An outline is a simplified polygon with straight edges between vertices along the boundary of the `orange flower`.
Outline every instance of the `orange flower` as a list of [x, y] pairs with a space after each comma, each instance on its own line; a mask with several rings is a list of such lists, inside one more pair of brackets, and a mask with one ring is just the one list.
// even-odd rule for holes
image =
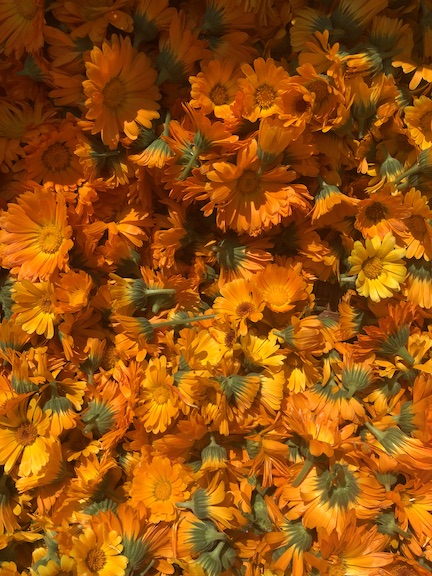
[[422, 150], [429, 148], [432, 144], [432, 100], [426, 96], [423, 95], [418, 98], [414, 99], [413, 106], [406, 106], [404, 109], [404, 119], [411, 137]]
[[[47, 133], [31, 141], [25, 148], [26, 156], [23, 162], [25, 167], [27, 179], [32, 180], [38, 183], [45, 183], [50, 182], [55, 184], [72, 185], [83, 176], [82, 170], [79, 161], [74, 152], [77, 144], [77, 128], [68, 116], [64, 121], [56, 125]], [[55, 126], [58, 130], [53, 130]]]
[[253, 64], [253, 68], [248, 64], [244, 64], [240, 67], [247, 78], [239, 78], [239, 85], [244, 95], [243, 108], [243, 117], [254, 123], [259, 118], [263, 118], [277, 114], [282, 112], [281, 104], [282, 106], [281, 96], [282, 92], [288, 88], [289, 82], [289, 74], [280, 66], [276, 66], [272, 57], [265, 60], [262, 58], [257, 58]]
[[190, 477], [183, 466], [178, 463], [171, 463], [169, 459], [156, 455], [150, 463], [144, 460], [135, 468], [134, 476], [130, 492], [132, 505], [136, 507], [143, 508], [149, 512], [149, 518], [150, 522], [171, 521], [176, 517], [177, 512], [175, 503], [189, 497], [189, 492], [186, 487], [190, 481]]
[[252, 322], [258, 322], [262, 317], [262, 311], [264, 304], [261, 294], [251, 282], [245, 279], [237, 279], [224, 285], [221, 289], [221, 296], [214, 301], [213, 310], [220, 315], [227, 315], [230, 321], [234, 323], [239, 330], [239, 334], [243, 336], [247, 335], [247, 325], [246, 320], [248, 319]]
[[308, 297], [306, 290], [307, 285], [301, 275], [293, 268], [287, 268], [275, 265], [270, 263], [267, 267], [256, 275], [257, 288], [261, 292], [267, 307], [274, 312], [286, 312], [292, 310], [298, 302], [306, 301]]
[[123, 131], [134, 140], [138, 134], [138, 123], [150, 129], [152, 120], [159, 117], [157, 101], [160, 97], [159, 90], [155, 84], [156, 78], [156, 72], [151, 66], [149, 58], [142, 52], [138, 53], [132, 46], [129, 38], [120, 37], [113, 35], [110, 42], [105, 39], [101, 49], [95, 46], [90, 53], [90, 59], [86, 64], [87, 80], [83, 81], [84, 92], [87, 97], [85, 104], [88, 109], [86, 118], [95, 121], [91, 131], [92, 135], [101, 132], [102, 141], [112, 149], [116, 149], [119, 141], [120, 135]]
[[235, 70], [235, 62], [231, 61], [210, 60], [196, 76], [192, 76], [188, 79], [191, 85], [191, 98], [190, 103], [193, 107], [198, 108], [205, 114], [212, 112], [218, 118], [229, 118], [232, 114], [231, 107], [234, 102], [238, 89], [238, 83], [239, 73]]
[[44, 43], [43, 29], [44, 25], [44, 4], [43, 0], [27, 0], [20, 2], [16, 2], [13, 0], [4, 0], [0, 6], [0, 42], [7, 57], [13, 53], [18, 60], [25, 52], [36, 53], [41, 49]]
[[391, 194], [391, 188], [387, 186], [386, 188], [379, 192], [373, 194], [367, 199], [361, 201], [357, 207], [357, 217], [354, 225], [356, 229], [360, 230], [364, 238], [372, 238], [377, 235], [382, 239], [389, 232], [396, 233], [401, 233], [406, 229], [402, 220], [410, 215], [407, 204], [403, 204], [403, 198], [401, 194], [395, 195]]
[[404, 205], [408, 208], [410, 215], [404, 221], [406, 229], [400, 234], [407, 247], [406, 258], [412, 258], [419, 259], [423, 258], [428, 261], [432, 260], [432, 228], [431, 224], [432, 218], [432, 211], [428, 204], [428, 198], [422, 195], [421, 192], [413, 188], [404, 195]]
[[71, 228], [67, 223], [66, 207], [64, 197], [60, 194], [56, 194], [50, 189], [45, 190], [35, 189], [34, 192], [26, 192], [18, 197], [17, 204], [9, 204], [8, 211], [3, 213], [0, 217], [0, 255], [3, 267], [10, 268], [13, 274], [18, 274], [18, 278], [32, 280], [49, 278], [58, 269], [67, 269], [68, 252], [73, 245]]
[[206, 186], [206, 191], [209, 201], [203, 208], [205, 215], [210, 215], [215, 208], [217, 212], [217, 225], [225, 232], [229, 227], [240, 233], [246, 232], [250, 235], [255, 236], [281, 222], [283, 217], [291, 215], [294, 208], [305, 213], [309, 206], [308, 200], [310, 197], [305, 186], [298, 184], [292, 185], [288, 184], [294, 179], [294, 173], [281, 165], [269, 170], [263, 170], [257, 155], [257, 141], [252, 139], [248, 146], [237, 153], [237, 165], [230, 162], [214, 162], [211, 169], [206, 175], [209, 182]]

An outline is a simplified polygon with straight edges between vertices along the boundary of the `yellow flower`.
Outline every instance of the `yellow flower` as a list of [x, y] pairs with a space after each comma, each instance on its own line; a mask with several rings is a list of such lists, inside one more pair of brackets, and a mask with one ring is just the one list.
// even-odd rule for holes
[[400, 284], [404, 282], [406, 275], [406, 268], [403, 259], [406, 252], [404, 248], [395, 248], [396, 240], [391, 233], [387, 233], [383, 239], [377, 236], [371, 239], [367, 238], [364, 245], [358, 241], [355, 242], [353, 250], [349, 259], [351, 265], [350, 274], [357, 275], [356, 282], [356, 288], [358, 293], [363, 296], [371, 298], [374, 302], [378, 302], [383, 298], [388, 298], [392, 296], [394, 292], [400, 290]]
[[4, 470], [8, 474], [20, 458], [21, 460], [18, 472], [20, 476], [27, 476], [31, 474], [35, 474], [48, 462], [54, 439], [49, 436], [50, 420], [37, 404], [37, 400], [33, 397], [28, 405], [25, 401], [16, 406], [12, 411], [0, 417], [0, 464], [4, 466]]
[[74, 544], [70, 555], [75, 559], [77, 566], [77, 573], [81, 576], [124, 576], [127, 563], [127, 558], [121, 554], [123, 547], [121, 543], [121, 537], [113, 530], [109, 531], [105, 525], [100, 524], [94, 530], [90, 527], [85, 528], [84, 532], [77, 538], [74, 538]]
[[59, 319], [56, 308], [56, 300], [54, 292], [54, 285], [49, 282], [45, 282], [33, 283], [27, 280], [20, 282], [15, 282], [13, 289], [13, 298], [15, 303], [12, 307], [15, 322], [23, 327], [21, 328], [29, 334], [42, 334], [49, 339], [53, 338], [54, 334], [54, 325], [58, 323]]

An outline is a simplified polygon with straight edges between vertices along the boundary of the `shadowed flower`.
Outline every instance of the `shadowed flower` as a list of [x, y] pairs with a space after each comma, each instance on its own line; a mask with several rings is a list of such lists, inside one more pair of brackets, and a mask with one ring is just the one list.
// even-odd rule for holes
[[136, 51], [132, 46], [129, 38], [120, 37], [113, 35], [109, 43], [106, 39], [100, 48], [94, 47], [90, 54], [90, 58], [86, 65], [87, 79], [83, 83], [84, 92], [87, 97], [85, 104], [88, 109], [86, 118], [93, 120], [92, 134], [101, 133], [102, 142], [111, 148], [116, 150], [120, 136], [123, 131], [134, 140], [138, 134], [138, 124], [150, 128], [152, 120], [159, 117], [157, 101], [160, 96], [156, 83], [156, 71], [152, 68], [150, 60], [144, 53]]

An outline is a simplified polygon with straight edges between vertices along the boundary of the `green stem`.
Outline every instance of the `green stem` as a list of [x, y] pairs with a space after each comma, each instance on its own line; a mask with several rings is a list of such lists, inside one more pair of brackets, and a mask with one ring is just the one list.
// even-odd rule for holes
[[176, 293], [176, 290], [172, 288], [172, 289], [167, 288], [165, 289], [147, 289], [145, 290], [145, 294], [147, 297], [161, 294], [172, 295]]
[[195, 146], [194, 151], [189, 160], [186, 166], [182, 171], [178, 179], [180, 180], [184, 180], [189, 174], [194, 164], [198, 158], [201, 151], [201, 150]]
[[313, 460], [307, 459], [304, 463], [302, 469], [298, 475], [294, 480], [292, 483], [293, 488], [294, 487], [298, 487], [302, 482], [305, 478], [312, 468], [314, 464]]
[[197, 316], [190, 318], [169, 320], [164, 322], [160, 322], [152, 324], [153, 328], [165, 327], [169, 327], [179, 325], [192, 323], [193, 322], [206, 320], [215, 318], [218, 315], [214, 314], [209, 315], [205, 315]]

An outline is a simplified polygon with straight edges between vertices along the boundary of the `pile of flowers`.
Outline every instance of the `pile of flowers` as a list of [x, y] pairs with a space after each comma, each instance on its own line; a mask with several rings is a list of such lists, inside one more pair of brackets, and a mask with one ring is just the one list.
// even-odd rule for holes
[[0, 574], [6, 576], [310, 576], [420, 576], [432, 573], [432, 321], [432, 0], [361, 0], [2, 0], [0, 7], [0, 401]]

